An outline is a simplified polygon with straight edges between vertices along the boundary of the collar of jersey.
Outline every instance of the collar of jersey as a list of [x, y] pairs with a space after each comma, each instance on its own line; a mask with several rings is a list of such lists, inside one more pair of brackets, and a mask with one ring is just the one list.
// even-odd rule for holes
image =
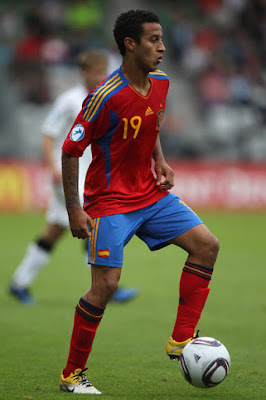
[[149, 91], [147, 95], [145, 96], [138, 92], [130, 83], [126, 78], [123, 73], [122, 70], [122, 64], [118, 70], [118, 72], [121, 78], [130, 88], [132, 90], [139, 96], [145, 99], [148, 99], [152, 91], [153, 84], [151, 79], [149, 77], [151, 85]]

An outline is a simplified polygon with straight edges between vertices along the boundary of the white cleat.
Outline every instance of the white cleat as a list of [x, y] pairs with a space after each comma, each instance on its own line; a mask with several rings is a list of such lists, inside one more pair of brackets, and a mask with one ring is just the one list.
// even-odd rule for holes
[[67, 377], [65, 379], [64, 376], [64, 371], [62, 371], [59, 382], [60, 389], [67, 392], [81, 394], [95, 394], [99, 395], [102, 393], [96, 389], [91, 383], [84, 372], [88, 369], [87, 368], [83, 370], [81, 369], [77, 369]]

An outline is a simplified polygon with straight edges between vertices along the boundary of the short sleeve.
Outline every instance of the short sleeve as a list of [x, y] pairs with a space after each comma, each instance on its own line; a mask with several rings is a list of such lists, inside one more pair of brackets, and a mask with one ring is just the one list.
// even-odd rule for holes
[[83, 117], [83, 110], [79, 113], [70, 130], [62, 146], [62, 150], [68, 154], [75, 157], [81, 157], [84, 151], [92, 142], [105, 135], [108, 130], [108, 126], [110, 125], [110, 113], [107, 106], [105, 106], [98, 115], [97, 118], [92, 121], [86, 121]]

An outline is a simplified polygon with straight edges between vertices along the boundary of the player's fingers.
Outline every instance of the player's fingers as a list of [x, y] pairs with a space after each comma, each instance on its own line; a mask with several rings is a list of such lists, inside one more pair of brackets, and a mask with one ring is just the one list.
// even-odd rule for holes
[[156, 171], [157, 179], [157, 183], [156, 181], [157, 186], [161, 185], [162, 173], [162, 171], [160, 170], [158, 171]]
[[169, 172], [168, 172], [166, 177], [168, 182], [169, 182], [170, 186], [171, 184], [173, 188], [174, 184], [174, 173], [172, 169], [170, 169]]
[[174, 186], [174, 174], [172, 170], [168, 170], [166, 176], [164, 183], [164, 189], [169, 190]]
[[86, 226], [86, 228], [73, 229], [71, 230], [72, 234], [72, 236], [77, 238], [80, 239], [85, 239], [91, 236], [91, 235], [90, 231], [89, 231]]
[[94, 228], [92, 219], [88, 216], [87, 223], [88, 229], [90, 233]]
[[163, 190], [169, 190], [174, 186], [169, 183], [165, 182], [162, 184], [161, 185], [160, 189]]
[[162, 189], [165, 190], [169, 190], [174, 186], [170, 183], [166, 183], [168, 184], [163, 185]]
[[174, 186], [173, 182], [166, 179], [161, 185], [161, 190], [169, 190]]

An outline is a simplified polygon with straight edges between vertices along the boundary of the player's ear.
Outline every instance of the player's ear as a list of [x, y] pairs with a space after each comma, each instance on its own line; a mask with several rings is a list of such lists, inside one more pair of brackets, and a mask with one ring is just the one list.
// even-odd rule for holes
[[133, 51], [135, 50], [136, 44], [135, 40], [129, 37], [126, 37], [124, 40], [124, 42], [125, 48], [132, 52]]

